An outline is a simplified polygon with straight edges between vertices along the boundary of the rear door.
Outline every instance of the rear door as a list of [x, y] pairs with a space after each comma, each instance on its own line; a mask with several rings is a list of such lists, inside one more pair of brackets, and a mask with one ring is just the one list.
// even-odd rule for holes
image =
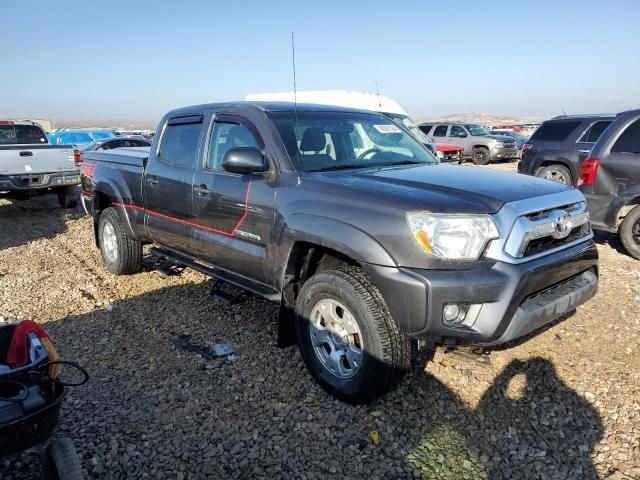
[[612, 195], [621, 196], [640, 193], [640, 119], [636, 119], [623, 128], [619, 136], [613, 142], [608, 153], [602, 155], [600, 166], [596, 175], [596, 180], [593, 186], [594, 195], [611, 197]]
[[231, 148], [244, 147], [256, 148], [269, 158], [262, 136], [256, 127], [243, 116], [219, 113], [212, 118], [203, 160], [198, 166], [193, 185], [194, 218], [198, 226], [194, 232], [194, 247], [200, 257], [212, 264], [223, 269], [267, 285], [272, 284], [272, 268], [268, 266], [270, 242], [273, 227], [275, 192], [274, 172], [257, 175], [231, 173], [222, 169], [222, 161], [226, 152]]
[[148, 164], [143, 177], [143, 191], [145, 219], [149, 236], [158, 244], [168, 247], [178, 252], [187, 253], [191, 250], [192, 244], [190, 237], [193, 217], [192, 198], [192, 185], [196, 160], [201, 151], [201, 146], [203, 131], [203, 115], [189, 115], [169, 118], [164, 126], [157, 148], [150, 153]]

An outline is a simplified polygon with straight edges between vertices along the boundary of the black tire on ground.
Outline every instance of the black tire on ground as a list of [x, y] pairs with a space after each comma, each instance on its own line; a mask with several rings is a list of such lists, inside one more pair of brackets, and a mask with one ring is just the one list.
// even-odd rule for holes
[[58, 200], [60, 207], [64, 209], [69, 209], [77, 207], [77, 186], [67, 186], [65, 187], [60, 187], [56, 188], [56, 192]]
[[622, 243], [628, 253], [634, 258], [640, 260], [640, 206], [637, 206], [628, 212], [620, 226], [619, 233]]
[[[341, 400], [351, 403], [366, 403], [394, 388], [411, 365], [411, 344], [409, 338], [401, 334], [396, 323], [391, 316], [382, 297], [365, 272], [357, 267], [345, 265], [332, 270], [321, 271], [305, 282], [296, 301], [296, 330], [300, 352], [312, 376], [324, 389]], [[360, 332], [357, 339], [363, 353], [359, 368], [351, 378], [343, 378], [333, 373], [323, 363], [312, 342], [311, 321], [311, 314], [322, 301], [336, 301], [342, 304], [357, 324]]]
[[50, 461], [53, 478], [57, 480], [82, 480], [85, 478], [83, 474], [81, 462], [73, 443], [69, 438], [61, 438], [52, 441], [48, 448], [47, 453]]
[[556, 164], [552, 164], [539, 168], [536, 172], [537, 177], [558, 182], [569, 186], [573, 186], [573, 181], [571, 173], [569, 169], [562, 165]]
[[103, 260], [107, 269], [112, 273], [116, 275], [121, 275], [135, 273], [141, 270], [142, 254], [142, 243], [126, 234], [125, 230], [119, 215], [116, 209], [112, 207], [108, 207], [101, 213], [99, 221], [98, 230], [99, 242]]
[[489, 150], [485, 147], [477, 147], [472, 150], [472, 162], [476, 165], [486, 165], [490, 163], [490, 154]]

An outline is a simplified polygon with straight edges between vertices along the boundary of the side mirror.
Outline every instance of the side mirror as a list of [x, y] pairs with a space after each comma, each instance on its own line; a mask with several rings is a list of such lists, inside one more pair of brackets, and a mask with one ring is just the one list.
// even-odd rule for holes
[[243, 147], [239, 148], [234, 148], [227, 151], [224, 156], [222, 166], [225, 170], [232, 173], [245, 174], [258, 173], [266, 171], [268, 167], [264, 158], [258, 149], [251, 147]]
[[455, 136], [459, 138], [463, 138], [467, 137], [467, 133], [463, 131], [461, 132], [460, 132]]

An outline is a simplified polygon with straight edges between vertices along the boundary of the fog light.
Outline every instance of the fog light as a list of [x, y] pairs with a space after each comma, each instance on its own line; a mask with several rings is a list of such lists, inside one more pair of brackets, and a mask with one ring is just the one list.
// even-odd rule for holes
[[459, 324], [463, 322], [466, 316], [467, 310], [466, 306], [463, 304], [459, 304], [451, 303], [445, 305], [443, 309], [443, 322], [451, 324]]

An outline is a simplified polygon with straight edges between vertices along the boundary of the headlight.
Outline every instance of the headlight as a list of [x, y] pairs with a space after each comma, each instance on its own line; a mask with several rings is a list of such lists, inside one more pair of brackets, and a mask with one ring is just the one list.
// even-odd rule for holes
[[504, 143], [502, 142], [496, 142], [493, 144], [494, 148], [504, 148]]
[[500, 233], [493, 219], [488, 215], [453, 215], [424, 212], [408, 212], [407, 217], [409, 226], [417, 242], [428, 254], [439, 258], [457, 260], [475, 260], [481, 255], [487, 243], [491, 240], [499, 238]]

